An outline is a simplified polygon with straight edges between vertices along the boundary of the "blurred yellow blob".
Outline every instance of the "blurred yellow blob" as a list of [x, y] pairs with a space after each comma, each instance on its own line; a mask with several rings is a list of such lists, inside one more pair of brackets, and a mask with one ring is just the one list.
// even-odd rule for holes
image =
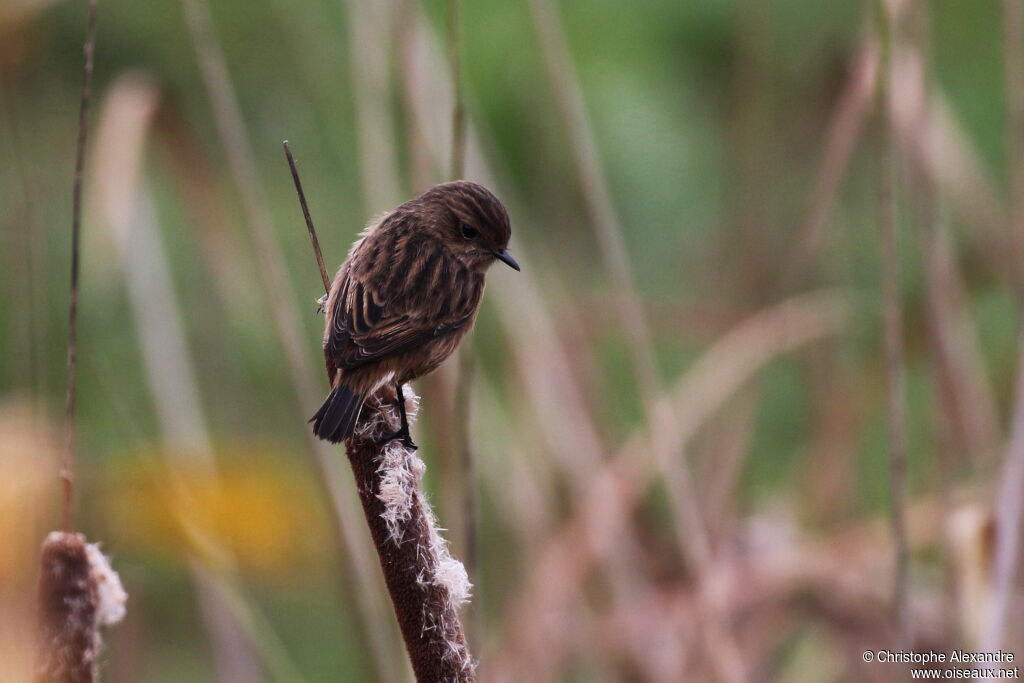
[[217, 469], [192, 461], [163, 457], [132, 457], [119, 464], [110, 480], [109, 505], [111, 536], [108, 542], [145, 553], [172, 555], [176, 558], [194, 557], [211, 564], [230, 566], [262, 578], [283, 578], [298, 567], [307, 569], [310, 561], [323, 557], [331, 542], [316, 500], [320, 492], [312, 480], [297, 473], [294, 467], [285, 467], [285, 455], [264, 449], [235, 448], [219, 449]]
[[46, 534], [59, 519], [58, 453], [52, 433], [34, 417], [27, 404], [10, 402], [0, 405], [0, 540], [0, 619], [0, 680], [31, 680], [36, 586], [41, 545]]

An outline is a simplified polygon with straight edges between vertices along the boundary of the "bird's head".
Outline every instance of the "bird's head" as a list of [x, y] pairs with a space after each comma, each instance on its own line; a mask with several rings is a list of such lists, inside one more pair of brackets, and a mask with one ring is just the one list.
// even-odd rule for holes
[[500, 200], [489, 190], [480, 184], [469, 181], [460, 180], [435, 186], [416, 199], [431, 217], [426, 227], [466, 266], [474, 270], [483, 271], [498, 259], [517, 271], [521, 268], [507, 250], [511, 232], [508, 214]]

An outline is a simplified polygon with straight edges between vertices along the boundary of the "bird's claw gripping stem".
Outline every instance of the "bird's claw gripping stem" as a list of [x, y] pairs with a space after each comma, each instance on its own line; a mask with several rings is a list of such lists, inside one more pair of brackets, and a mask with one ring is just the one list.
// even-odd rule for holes
[[418, 445], [414, 443], [407, 429], [401, 429], [380, 439], [373, 444], [378, 447], [382, 446], [395, 439], [401, 440], [402, 444], [407, 448], [414, 451], [418, 449]]
[[401, 426], [396, 432], [384, 437], [376, 442], [375, 446], [382, 446], [388, 442], [395, 439], [400, 439], [405, 447], [415, 451], [419, 447], [412, 441], [405, 405], [403, 386], [401, 382], [395, 382], [396, 400]]
[[318, 314], [324, 314], [326, 311], [326, 306], [328, 298], [328, 294], [323, 295], [323, 296], [316, 300], [317, 306], [315, 313]]

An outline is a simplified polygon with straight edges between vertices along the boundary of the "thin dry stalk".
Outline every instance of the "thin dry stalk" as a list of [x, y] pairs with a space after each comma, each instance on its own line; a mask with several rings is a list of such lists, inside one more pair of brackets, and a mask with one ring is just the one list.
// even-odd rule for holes
[[[474, 359], [471, 346], [466, 346], [458, 353], [458, 369], [452, 417], [456, 440], [459, 470], [455, 480], [461, 502], [461, 535], [463, 556], [470, 574], [476, 577], [478, 564], [477, 551], [477, 505], [475, 493], [476, 479], [472, 446], [470, 435], [470, 409], [475, 370]], [[448, 39], [453, 96], [452, 119], [452, 130], [449, 180], [463, 179], [465, 173], [466, 141], [467, 136], [461, 62], [462, 44], [460, 16], [461, 12], [461, 0], [448, 0]]]
[[794, 255], [782, 279], [782, 287], [787, 288], [798, 284], [810, 268], [824, 240], [825, 232], [838, 193], [870, 111], [877, 76], [878, 62], [877, 45], [871, 40], [862, 46], [854, 60], [851, 72], [836, 105], [828, 126], [816, 176], [817, 180], [810, 194], [803, 224], [795, 243]]
[[[446, 542], [441, 538], [431, 510], [418, 487], [426, 467], [413, 450], [394, 439], [381, 441], [400, 427], [394, 388], [388, 387], [369, 400], [363, 409], [354, 436], [346, 442], [346, 451], [355, 476], [359, 495], [416, 678], [422, 682], [447, 681], [458, 683], [476, 681], [475, 666], [467, 646], [458, 613], [459, 606], [467, 600], [471, 586], [463, 566], [449, 554]], [[414, 396], [406, 399], [406, 409], [409, 419], [414, 419], [419, 400]]]
[[[857, 499], [857, 479], [853, 472], [857, 464], [856, 442], [850, 437], [858, 431], [861, 421], [859, 403], [856, 399], [857, 389], [855, 372], [844, 364], [838, 344], [821, 344], [808, 351], [802, 364], [807, 380], [812, 410], [810, 416], [812, 423], [808, 437], [808, 449], [801, 479], [802, 490], [807, 493], [809, 514], [824, 527], [849, 518], [854, 503]], [[846, 400], [835, 400], [835, 396], [844, 396]]]
[[735, 405], [730, 407], [719, 421], [722, 434], [717, 434], [713, 447], [708, 449], [707, 475], [699, 477], [704, 483], [703, 504], [706, 510], [712, 535], [727, 536], [738, 515], [736, 491], [738, 480], [742, 473], [745, 460], [752, 444], [758, 415], [762, 402], [761, 390], [755, 386], [735, 397]]
[[925, 246], [928, 263], [929, 314], [932, 337], [931, 342], [935, 356], [950, 428], [955, 430], [968, 455], [977, 463], [991, 463], [999, 448], [998, 412], [986, 368], [981, 355], [976, 329], [966, 305], [967, 295], [962, 273], [948, 231], [941, 226], [936, 225]]
[[901, 125], [901, 150], [908, 156], [914, 212], [926, 264], [930, 337], [929, 342], [936, 360], [937, 372], [945, 413], [944, 418], [964, 450], [977, 462], [989, 462], [999, 449], [998, 413], [979, 348], [976, 329], [971, 319], [963, 276], [948, 231], [941, 225], [934, 179], [922, 158], [913, 151], [927, 147], [935, 120], [932, 110], [935, 105], [929, 65], [926, 7], [919, 3], [916, 15], [914, 40], [895, 54], [892, 77], [893, 111]]
[[62, 484], [63, 530], [49, 534], [42, 547], [38, 592], [37, 646], [38, 664], [36, 675], [39, 683], [91, 683], [99, 678], [100, 627], [116, 623], [124, 617], [126, 596], [118, 576], [95, 544], [87, 544], [81, 534], [73, 533], [73, 476], [75, 460], [75, 418], [77, 359], [77, 310], [79, 290], [82, 203], [88, 116], [91, 94], [96, 35], [97, 1], [90, 0], [84, 51], [83, 84], [80, 98], [73, 192], [71, 263], [67, 360], [67, 386], [64, 454], [60, 474]]
[[84, 49], [83, 77], [78, 118], [78, 130], [72, 198], [72, 231], [67, 351], [67, 381], [65, 423], [65, 450], [60, 473], [62, 485], [63, 503], [62, 521], [64, 530], [69, 533], [73, 528], [74, 491], [73, 487], [75, 452], [76, 447], [75, 416], [77, 385], [77, 318], [80, 264], [80, 242], [85, 153], [88, 129], [88, 116], [91, 96], [96, 36], [97, 0], [90, 0]]
[[326, 293], [330, 291], [330, 280], [316, 233], [293, 155], [289, 144], [286, 139], [282, 144], [289, 166], [309, 235], [324, 287]]
[[[275, 240], [270, 212], [265, 200], [261, 183], [235, 93], [205, 0], [181, 0], [186, 20], [196, 49], [202, 75], [231, 174], [240, 194], [261, 272], [260, 281], [296, 394], [303, 423], [312, 410], [318, 394], [310, 360], [300, 335], [301, 326], [294, 302], [295, 298], [280, 249]], [[346, 557], [352, 562], [357, 585], [353, 593], [362, 617], [375, 666], [381, 679], [400, 680], [389, 644], [391, 630], [372, 568], [372, 561], [361, 540], [365, 533], [355, 522], [357, 515], [350, 491], [332, 450], [309, 434], [313, 453], [331, 502]]]
[[[923, 132], [920, 128], [921, 121], [912, 107], [901, 107], [903, 82], [897, 79], [894, 72], [894, 83], [899, 87], [894, 90], [895, 124], [900, 138], [910, 145], [914, 160], [921, 165], [936, 190], [970, 229], [979, 249], [985, 256], [990, 268], [1008, 282], [1013, 283], [1017, 266], [1012, 257], [1012, 247], [1006, 234], [1004, 207], [992, 189], [994, 184], [986, 168], [970, 145], [962, 126], [957, 122], [948, 100], [936, 91], [926, 108], [928, 115], [927, 126]], [[902, 64], [898, 59], [894, 65], [898, 70]]]
[[910, 643], [908, 579], [909, 575], [909, 554], [906, 525], [906, 463], [907, 455], [905, 370], [903, 355], [904, 338], [900, 284], [899, 248], [897, 236], [895, 194], [896, 181], [895, 148], [896, 144], [890, 99], [892, 66], [892, 16], [885, 0], [874, 0], [875, 17], [880, 49], [877, 109], [882, 133], [879, 151], [879, 180], [878, 191], [879, 229], [882, 257], [883, 279], [882, 284], [885, 358], [887, 382], [889, 460], [891, 495], [891, 519], [896, 555], [893, 598], [896, 622], [904, 644]]

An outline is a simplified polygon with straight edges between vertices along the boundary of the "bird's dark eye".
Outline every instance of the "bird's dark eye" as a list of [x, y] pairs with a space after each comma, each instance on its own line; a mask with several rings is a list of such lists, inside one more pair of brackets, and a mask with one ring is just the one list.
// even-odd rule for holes
[[465, 223], [461, 224], [461, 232], [463, 237], [467, 239], [473, 239], [477, 237], [479, 233], [476, 229]]

